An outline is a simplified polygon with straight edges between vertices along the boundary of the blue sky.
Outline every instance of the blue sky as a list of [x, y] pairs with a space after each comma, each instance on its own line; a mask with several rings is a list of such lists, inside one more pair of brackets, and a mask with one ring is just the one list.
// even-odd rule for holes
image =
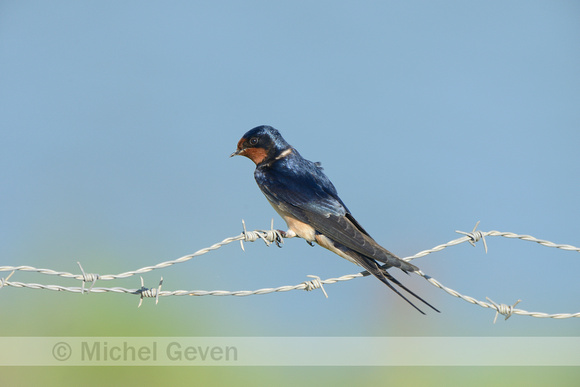
[[[227, 158], [244, 132], [259, 124], [273, 125], [309, 160], [320, 161], [353, 214], [378, 242], [403, 257], [456, 238], [455, 230], [469, 231], [479, 219], [480, 229], [508, 231], [579, 246], [580, 182], [580, 3], [572, 1], [462, 2], [458, 1], [358, 2], [148, 2], [2, 1], [0, 9], [0, 265], [30, 265], [74, 272], [78, 260], [87, 271], [103, 274], [126, 271], [182, 256], [239, 233], [243, 218], [250, 229], [285, 226], [254, 184], [252, 163], [242, 158]], [[0, 322], [7, 335], [64, 335], [59, 315], [50, 313], [52, 307], [87, 308], [88, 314], [105, 315], [110, 307], [130, 319], [159, 321], [140, 334], [217, 336], [240, 335], [335, 335], [339, 336], [406, 335], [568, 335], [577, 333], [577, 321], [549, 321], [517, 316], [492, 326], [493, 313], [449, 296], [418, 278], [395, 274], [443, 312], [421, 317], [375, 279], [367, 278], [327, 287], [328, 301], [319, 293], [296, 292], [243, 298], [168, 298], [136, 308], [137, 299], [119, 295], [89, 297], [5, 288], [0, 294], [13, 322], [24, 316], [42, 319], [51, 328]], [[510, 304], [521, 298], [521, 309], [554, 313], [580, 311], [579, 254], [546, 248], [528, 243], [490, 238], [487, 256], [482, 247], [461, 246], [414, 261], [423, 271], [453, 288], [474, 297]], [[282, 249], [247, 243], [245, 253], [236, 244], [182, 265], [144, 275], [147, 286], [154, 286], [163, 274], [165, 289], [247, 290], [301, 283], [310, 273], [325, 278], [358, 272], [358, 268], [321, 248], [311, 248], [300, 240], [288, 240]], [[81, 327], [82, 318], [68, 317], [67, 323], [77, 335], [111, 334], [105, 327]], [[16, 273], [12, 281], [75, 284], [50, 277]], [[98, 285], [137, 288], [139, 278]], [[22, 304], [38, 306], [35, 311], [22, 311]], [[185, 322], [204, 320], [195, 330]]]

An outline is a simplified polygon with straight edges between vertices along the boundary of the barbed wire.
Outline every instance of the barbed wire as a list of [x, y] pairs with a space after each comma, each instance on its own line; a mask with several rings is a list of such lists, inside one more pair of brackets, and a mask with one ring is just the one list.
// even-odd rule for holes
[[[343, 282], [370, 275], [367, 271], [322, 280], [318, 275], [307, 275], [312, 280], [306, 280], [298, 284], [253, 290], [228, 291], [224, 290], [188, 290], [162, 291], [163, 276], [156, 288], [146, 288], [141, 276], [141, 287], [137, 289], [128, 289], [120, 287], [94, 287], [97, 281], [121, 279], [182, 263], [220, 248], [233, 242], [239, 241], [244, 251], [244, 242], [254, 242], [260, 239], [268, 246], [274, 243], [279, 246], [284, 243], [284, 237], [280, 231], [273, 229], [273, 219], [270, 230], [260, 230], [248, 231], [242, 219], [243, 231], [240, 235], [227, 238], [206, 248], [201, 249], [192, 254], [186, 255], [176, 259], [159, 263], [152, 266], [146, 266], [139, 269], [118, 274], [110, 274], [102, 275], [94, 273], [85, 273], [82, 265], [78, 262], [81, 274], [77, 274], [27, 266], [0, 266], [0, 272], [11, 272], [6, 278], [0, 278], [0, 289], [6, 286], [21, 288], [37, 289], [78, 293], [104, 293], [108, 292], [132, 294], [140, 296], [138, 307], [142, 304], [143, 298], [155, 298], [157, 304], [161, 296], [244, 296], [301, 290], [309, 291], [320, 289], [327, 298], [329, 296], [323, 286]], [[467, 242], [474, 246], [481, 240], [487, 253], [487, 246], [486, 237], [502, 237], [532, 242], [548, 247], [571, 251], [580, 252], [580, 248], [566, 244], [558, 244], [531, 236], [493, 230], [485, 232], [477, 229], [479, 221], [471, 232], [455, 231], [464, 236], [402, 259], [409, 261]], [[414, 273], [422, 277], [431, 284], [451, 295], [478, 306], [491, 309], [496, 311], [494, 324], [499, 314], [504, 315], [506, 320], [513, 315], [520, 315], [541, 318], [566, 319], [580, 317], [580, 313], [563, 313], [551, 314], [539, 312], [531, 312], [514, 308], [521, 300], [516, 301], [513, 305], [499, 304], [486, 297], [488, 303], [460, 293], [444, 285], [435, 279], [419, 270]], [[77, 287], [8, 281], [18, 271], [31, 272], [74, 279], [82, 281], [81, 286]], [[86, 283], [90, 283], [90, 287], [85, 289]]]

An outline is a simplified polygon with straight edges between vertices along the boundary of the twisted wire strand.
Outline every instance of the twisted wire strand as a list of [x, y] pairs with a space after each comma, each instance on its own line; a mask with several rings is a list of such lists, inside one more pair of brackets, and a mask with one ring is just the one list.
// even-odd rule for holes
[[[270, 230], [260, 230], [248, 231], [243, 221], [243, 231], [240, 235], [228, 238], [194, 253], [176, 259], [118, 274], [101, 275], [92, 273], [85, 273], [79, 262], [81, 274], [55, 271], [50, 269], [40, 269], [29, 266], [0, 266], [0, 272], [12, 272], [5, 278], [0, 278], [0, 288], [7, 286], [18, 288], [24, 288], [71, 292], [76, 293], [107, 293], [105, 292], [136, 294], [140, 296], [139, 307], [144, 298], [155, 298], [157, 304], [159, 297], [172, 296], [245, 296], [301, 290], [310, 291], [320, 289], [327, 298], [329, 296], [323, 286], [348, 281], [370, 275], [366, 271], [323, 280], [319, 276], [309, 275], [310, 279], [298, 284], [253, 290], [240, 290], [236, 291], [218, 290], [187, 290], [161, 291], [162, 277], [157, 288], [146, 288], [141, 277], [141, 289], [128, 289], [120, 287], [107, 288], [94, 286], [98, 280], [108, 280], [125, 278], [182, 263], [220, 248], [235, 241], [240, 241], [243, 250], [245, 242], [253, 242], [259, 239], [265, 242], [268, 246], [273, 243], [280, 245], [285, 237], [282, 232], [273, 229], [273, 223]], [[463, 236], [427, 250], [421, 251], [412, 256], [403, 259], [409, 261], [467, 242], [475, 246], [476, 242], [482, 240], [487, 253], [486, 237], [493, 236], [498, 236], [537, 243], [543, 246], [570, 251], [580, 252], [580, 248], [566, 244], [557, 244], [550, 241], [539, 239], [532, 236], [494, 230], [485, 232], [476, 230], [479, 221], [471, 232], [455, 231]], [[496, 310], [494, 324], [500, 314], [504, 316], [506, 320], [513, 315], [519, 315], [540, 318], [567, 319], [580, 317], [580, 313], [563, 313], [549, 314], [541, 312], [531, 312], [514, 308], [521, 300], [516, 301], [513, 305], [499, 304], [487, 298], [488, 302], [481, 301], [450, 288], [419, 270], [414, 273], [422, 277], [434, 286], [453, 296], [480, 307]], [[16, 271], [36, 272], [36, 273], [77, 279], [82, 281], [82, 287], [68, 287], [57, 285], [49, 285], [8, 281]], [[87, 282], [92, 284], [89, 289], [84, 289]]]

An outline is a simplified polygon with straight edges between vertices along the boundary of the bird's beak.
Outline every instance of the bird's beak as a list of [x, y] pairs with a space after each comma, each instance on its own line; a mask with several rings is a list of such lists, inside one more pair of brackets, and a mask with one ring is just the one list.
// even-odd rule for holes
[[236, 156], [239, 155], [244, 155], [244, 153], [246, 150], [243, 146], [244, 141], [245, 143], [245, 138], [241, 138], [238, 143], [237, 146], [237, 150], [230, 155], [230, 157]]

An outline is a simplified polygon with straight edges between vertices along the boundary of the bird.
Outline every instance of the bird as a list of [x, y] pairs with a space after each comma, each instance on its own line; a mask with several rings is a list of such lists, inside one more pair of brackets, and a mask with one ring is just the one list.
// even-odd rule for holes
[[386, 270], [395, 267], [406, 273], [418, 271], [418, 267], [400, 258], [377, 243], [353, 216], [339, 196], [335, 187], [323, 171], [320, 163], [307, 160], [283, 138], [279, 131], [271, 126], [261, 125], [246, 132], [238, 142], [236, 150], [229, 156], [245, 156], [255, 163], [254, 176], [258, 186], [277, 213], [281, 216], [288, 226], [288, 231], [279, 231], [284, 238], [301, 237], [311, 245], [316, 243], [345, 259], [360, 266], [385, 284], [419, 312], [426, 314], [393, 285], [393, 283], [435, 311], [440, 311], [406, 287]]

